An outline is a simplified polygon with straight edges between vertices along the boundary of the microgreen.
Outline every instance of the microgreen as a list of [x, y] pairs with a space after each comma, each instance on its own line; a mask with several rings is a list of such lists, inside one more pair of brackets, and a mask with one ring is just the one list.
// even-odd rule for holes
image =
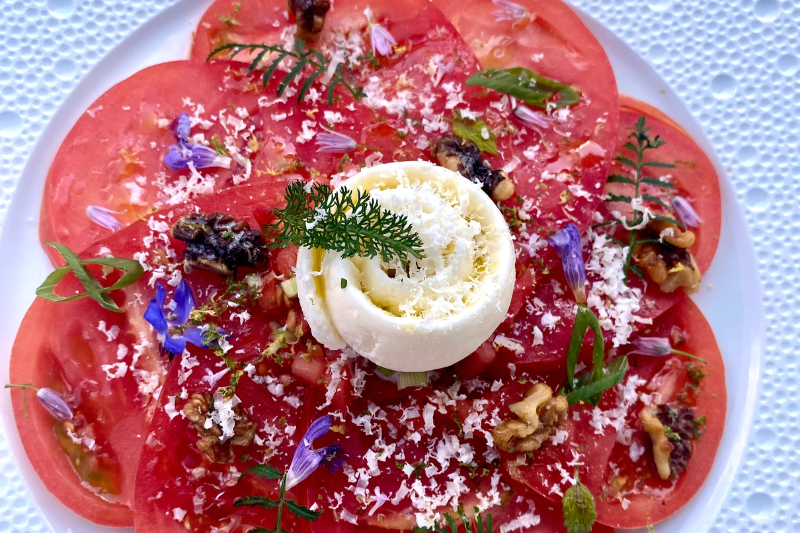
[[[469, 85], [485, 87], [514, 97], [530, 105], [545, 109], [567, 107], [576, 104], [580, 101], [580, 93], [571, 86], [549, 79], [522, 67], [504, 69], [486, 69], [478, 72], [469, 77], [465, 83]], [[557, 94], [559, 98], [556, 100], [552, 100]]]
[[[144, 270], [141, 264], [136, 260], [108, 257], [81, 260], [77, 255], [64, 245], [47, 241], [46, 244], [57, 249], [64, 259], [67, 265], [54, 270], [36, 290], [36, 296], [55, 302], [63, 302], [77, 300], [88, 296], [95, 300], [104, 308], [108, 310], [121, 313], [123, 312], [108, 294], [111, 291], [126, 287], [138, 281], [144, 274]], [[104, 287], [84, 265], [95, 264], [119, 270], [124, 273], [118, 281], [110, 286]], [[55, 288], [59, 283], [71, 270], [87, 291], [67, 297], [58, 296], [55, 292]]]
[[378, 257], [387, 262], [395, 258], [405, 262], [409, 254], [417, 258], [423, 258], [422, 243], [418, 235], [413, 232], [405, 216], [393, 213], [385, 209], [365, 191], [360, 190], [354, 193], [345, 186], [335, 193], [329, 185], [315, 182], [310, 185], [301, 181], [293, 181], [286, 187], [285, 197], [287, 204], [286, 208], [273, 210], [274, 221], [263, 226], [271, 248], [282, 248], [292, 245], [342, 252], [345, 258], [356, 256]]
[[577, 467], [575, 473], [575, 484], [565, 491], [562, 501], [562, 509], [564, 520], [564, 524], [568, 533], [590, 533], [595, 522], [597, 516], [594, 497], [586, 486], [580, 482]]
[[[591, 309], [582, 305], [578, 305], [576, 316], [571, 335], [567, 355], [566, 367], [567, 379], [562, 391], [565, 395], [570, 406], [585, 401], [593, 405], [599, 404], [603, 392], [619, 384], [626, 374], [628, 367], [627, 357], [623, 356], [615, 358], [604, 366], [604, 345], [602, 333], [597, 317]], [[585, 335], [590, 328], [594, 332], [593, 347], [593, 368], [582, 373], [576, 377], [575, 372], [579, 354]]]
[[[457, 512], [461, 524], [459, 524], [451, 514], [444, 514], [444, 524], [436, 524], [431, 528], [422, 528], [416, 527], [412, 530], [417, 533], [427, 532], [446, 533], [458, 533], [463, 530], [466, 533], [492, 533], [493, 529], [492, 522], [492, 515], [488, 513], [484, 519], [479, 508], [474, 506], [475, 517], [473, 526], [472, 520], [464, 513], [463, 506], [459, 505]], [[464, 529], [459, 529], [461, 525]]]
[[453, 119], [446, 119], [451, 125], [455, 136], [472, 141], [481, 151], [494, 155], [498, 155], [497, 140], [497, 136], [487, 124], [482, 119], [478, 118], [474, 120], [463, 118], [459, 110], [453, 110]]
[[[301, 39], [296, 39], [293, 47], [289, 48], [283, 45], [250, 44], [232, 43], [219, 46], [208, 55], [207, 61], [220, 54], [230, 51], [230, 60], [242, 52], [249, 51], [256, 54], [249, 66], [249, 73], [258, 70], [261, 74], [263, 87], [267, 85], [284, 59], [290, 58], [295, 60], [294, 64], [278, 85], [277, 94], [280, 98], [291, 83], [298, 77], [304, 78], [298, 94], [298, 102], [301, 102], [316, 79], [326, 74], [331, 63], [317, 50], [305, 50], [305, 41]], [[334, 91], [337, 85], [341, 84], [357, 99], [365, 96], [360, 87], [353, 85], [340, 62], [335, 68], [327, 88], [327, 98], [329, 105], [333, 105]], [[266, 70], [261, 69], [260, 64], [271, 54], [275, 54], [275, 58]], [[307, 67], [311, 67], [312, 72], [306, 76], [300, 76]]]
[[674, 185], [666, 181], [644, 175], [645, 168], [675, 168], [674, 164], [650, 160], [645, 162], [645, 153], [659, 148], [666, 143], [658, 135], [654, 137], [649, 134], [651, 128], [646, 125], [646, 120], [643, 115], [637, 121], [633, 131], [629, 136], [629, 141], [625, 143], [624, 147], [634, 154], [634, 159], [618, 154], [615, 159], [632, 171], [633, 177], [617, 174], [609, 176], [607, 182], [633, 185], [633, 196], [611, 194], [606, 197], [608, 202], [623, 202], [633, 205], [633, 215], [631, 220], [620, 219], [609, 222], [604, 225], [620, 225], [629, 232], [628, 250], [624, 267], [626, 284], [631, 270], [640, 277], [644, 277], [641, 270], [631, 262], [635, 245], [652, 241], [638, 239], [637, 230], [642, 228], [651, 220], [664, 220], [675, 224], [685, 229], [685, 225], [681, 222], [669, 217], [659, 216], [652, 216], [647, 209], [641, 206], [642, 202], [649, 201], [669, 211], [670, 207], [660, 199], [649, 194], [641, 194], [641, 184], [647, 184], [656, 187], [669, 194], [673, 191]]

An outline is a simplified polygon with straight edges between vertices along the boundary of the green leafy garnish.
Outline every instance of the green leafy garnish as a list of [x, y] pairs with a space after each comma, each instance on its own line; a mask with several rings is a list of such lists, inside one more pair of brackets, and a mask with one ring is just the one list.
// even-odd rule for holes
[[[487, 514], [484, 520], [481, 512], [478, 507], [474, 507], [475, 516], [474, 527], [471, 520], [466, 515], [462, 506], [460, 504], [457, 511], [464, 533], [492, 533], [492, 514]], [[416, 527], [411, 530], [417, 533], [427, 532], [446, 533], [460, 533], [459, 525], [453, 517], [449, 514], [444, 514], [444, 524], [435, 524], [433, 528], [422, 528]]]
[[[656, 161], [645, 161], [644, 157], [648, 151], [657, 149], [666, 143], [659, 136], [651, 137], [648, 132], [651, 128], [646, 125], [646, 120], [643, 115], [638, 120], [624, 147], [635, 154], [635, 160], [620, 154], [616, 155], [616, 160], [631, 169], [634, 177], [617, 174], [609, 176], [607, 182], [633, 185], [633, 196], [611, 194], [605, 199], [609, 202], [622, 202], [632, 204], [642, 201], [649, 201], [669, 211], [670, 207], [660, 199], [649, 194], [640, 194], [640, 188], [642, 184], [648, 184], [664, 191], [668, 194], [674, 189], [674, 184], [651, 177], [643, 176], [644, 169], [648, 167], [655, 168], [676, 168], [674, 164]], [[631, 270], [640, 277], [644, 277], [641, 270], [631, 262], [635, 245], [659, 241], [652, 239], [638, 239], [637, 229], [629, 229], [628, 251], [624, 267], [626, 284]], [[602, 225], [621, 225], [627, 228], [638, 228], [645, 223], [645, 215], [642, 211], [634, 209], [632, 220], [613, 220]], [[650, 216], [647, 220], [659, 220], [671, 222], [684, 229], [685, 225], [677, 219], [661, 216]]]
[[277, 500], [266, 496], [246, 496], [234, 502], [234, 507], [258, 507], [266, 509], [272, 509], [277, 508], [276, 527], [271, 529], [261, 527], [250, 529], [250, 533], [289, 533], [281, 527], [283, 510], [285, 508], [299, 518], [309, 521], [317, 521], [322, 511], [314, 511], [292, 500], [286, 500], [286, 475], [273, 466], [260, 464], [247, 470], [239, 477], [240, 482], [248, 473], [270, 480], [280, 480], [280, 492]]
[[[580, 100], [580, 94], [571, 86], [548, 79], [522, 67], [504, 69], [485, 69], [474, 74], [467, 79], [466, 85], [482, 86], [502, 93], [511, 95], [528, 104], [541, 108], [562, 108], [577, 104]], [[555, 95], [559, 96], [558, 100], [551, 100]]]
[[459, 110], [453, 110], [453, 119], [447, 119], [451, 125], [455, 136], [474, 142], [481, 151], [494, 155], [498, 155], [497, 141], [497, 137], [490, 127], [480, 118], [473, 120], [463, 118]]
[[344, 186], [334, 194], [330, 185], [314, 182], [307, 191], [307, 184], [301, 181], [294, 181], [287, 186], [285, 196], [287, 207], [271, 211], [276, 220], [263, 226], [271, 248], [285, 248], [288, 244], [341, 252], [346, 259], [357, 255], [371, 258], [379, 255], [383, 261], [388, 262], [395, 258], [405, 262], [409, 254], [417, 258], [423, 258], [422, 243], [419, 236], [412, 230], [405, 215], [399, 215], [385, 209], [365, 191], [360, 190], [354, 193]]
[[568, 533], [590, 533], [597, 517], [594, 498], [588, 488], [580, 482], [577, 467], [575, 473], [575, 485], [566, 490], [562, 500], [562, 508], [564, 523]]
[[[291, 83], [303, 73], [307, 66], [312, 67], [312, 72], [305, 77], [298, 94], [298, 102], [301, 102], [316, 79], [327, 72], [330, 62], [317, 50], [304, 50], [305, 41], [301, 39], [296, 39], [293, 48], [287, 48], [283, 45], [250, 44], [232, 43], [219, 46], [208, 55], [207, 61], [224, 52], [230, 52], [230, 59], [234, 59], [239, 54], [245, 51], [249, 51], [256, 54], [249, 66], [249, 73], [257, 70], [262, 73], [262, 84], [266, 86], [277, 70], [282, 61], [287, 58], [291, 58], [295, 60], [294, 64], [278, 85], [277, 94], [280, 98]], [[341, 62], [336, 67], [328, 84], [327, 93], [328, 104], [333, 106], [334, 92], [337, 85], [341, 84], [357, 99], [365, 96], [360, 87], [354, 85], [350, 82]], [[268, 54], [277, 54], [268, 68], [264, 70], [259, 66]]]
[[[621, 382], [627, 371], [628, 365], [627, 356], [617, 357], [604, 366], [604, 345], [602, 333], [597, 317], [589, 308], [583, 305], [578, 305], [576, 316], [571, 335], [567, 353], [566, 370], [567, 377], [563, 390], [570, 406], [585, 400], [593, 405], [598, 405], [604, 391], [615, 386]], [[593, 363], [593, 368], [584, 372], [575, 379], [575, 370], [579, 354], [585, 335], [590, 328], [594, 332], [592, 359]]]
[[[110, 257], [81, 260], [77, 255], [64, 245], [47, 241], [46, 244], [57, 249], [64, 259], [67, 265], [54, 270], [36, 290], [36, 296], [55, 302], [63, 302], [77, 300], [88, 296], [95, 300], [104, 308], [108, 310], [121, 313], [123, 312], [108, 294], [111, 291], [126, 287], [134, 283], [144, 275], [144, 270], [139, 261], [128, 259]], [[88, 264], [94, 264], [112, 268], [123, 272], [122, 277], [111, 286], [105, 287], [84, 267]], [[67, 297], [58, 296], [55, 292], [55, 288], [58, 284], [71, 270], [87, 291]]]

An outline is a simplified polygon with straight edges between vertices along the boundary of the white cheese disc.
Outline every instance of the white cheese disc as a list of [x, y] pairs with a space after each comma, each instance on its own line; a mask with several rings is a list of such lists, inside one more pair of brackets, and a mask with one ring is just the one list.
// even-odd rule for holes
[[410, 257], [407, 266], [399, 261], [385, 263], [379, 258], [356, 257], [344, 259], [340, 253], [300, 248], [296, 270], [300, 302], [313, 336], [328, 349], [341, 349], [348, 345], [361, 355], [386, 368], [409, 372], [427, 371], [452, 365], [471, 353], [487, 340], [504, 319], [509, 307], [515, 280], [515, 256], [511, 236], [505, 219], [491, 199], [479, 186], [457, 173], [427, 162], [417, 161], [378, 165], [364, 170], [342, 184], [352, 191], [365, 190], [386, 209], [405, 216], [423, 243], [424, 259]]

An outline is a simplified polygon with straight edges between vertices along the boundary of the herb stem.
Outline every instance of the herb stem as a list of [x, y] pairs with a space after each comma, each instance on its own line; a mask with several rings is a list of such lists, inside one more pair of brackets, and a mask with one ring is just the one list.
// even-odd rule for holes
[[671, 353], [684, 356], [685, 357], [696, 360], [703, 363], [704, 364], [708, 364], [708, 361], [692, 354], [679, 350], [675, 349], [671, 349]]
[[14, 388], [18, 388], [22, 389], [22, 403], [24, 416], [26, 419], [29, 417], [27, 409], [25, 390], [32, 390], [38, 393], [39, 388], [35, 387], [32, 383], [25, 383], [23, 384], [7, 384], [3, 387], [7, 389]]

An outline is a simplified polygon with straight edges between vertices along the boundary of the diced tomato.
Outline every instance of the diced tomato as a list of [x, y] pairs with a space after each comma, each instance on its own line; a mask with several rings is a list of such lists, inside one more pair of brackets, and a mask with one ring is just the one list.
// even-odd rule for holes
[[486, 341], [478, 349], [458, 364], [460, 374], [463, 379], [472, 379], [477, 377], [497, 359], [497, 353], [491, 341]]
[[328, 365], [320, 347], [315, 345], [309, 353], [303, 353], [294, 357], [292, 364], [292, 372], [295, 377], [302, 382], [311, 386], [318, 387], [325, 382]]
[[272, 251], [270, 255], [270, 262], [273, 271], [287, 280], [294, 276], [294, 270], [297, 263], [297, 259], [298, 247], [290, 245], [285, 248]]

